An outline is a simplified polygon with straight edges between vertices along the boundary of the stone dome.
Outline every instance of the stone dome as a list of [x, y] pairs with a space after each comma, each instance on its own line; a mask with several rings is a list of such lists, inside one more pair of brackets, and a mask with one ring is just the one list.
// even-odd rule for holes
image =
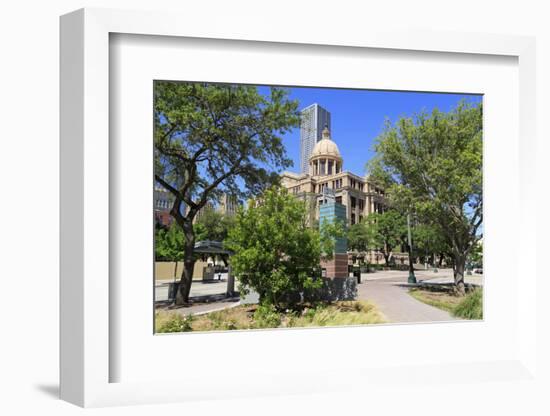
[[324, 127], [322, 134], [322, 139], [316, 143], [312, 151], [310, 158], [316, 158], [320, 156], [328, 156], [337, 159], [342, 159], [341, 155], [339, 151], [338, 147], [335, 142], [331, 140], [329, 131], [327, 127]]
[[337, 174], [342, 172], [342, 168], [343, 160], [340, 154], [338, 147], [335, 142], [331, 140], [329, 131], [326, 125], [322, 133], [322, 139], [316, 143], [309, 159], [309, 174], [313, 176], [324, 176]]

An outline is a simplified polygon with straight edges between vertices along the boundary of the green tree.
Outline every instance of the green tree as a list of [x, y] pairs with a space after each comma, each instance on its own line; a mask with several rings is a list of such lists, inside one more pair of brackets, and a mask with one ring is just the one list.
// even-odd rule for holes
[[308, 289], [319, 288], [322, 283], [321, 279], [314, 279], [313, 270], [318, 268], [323, 250], [328, 253], [332, 251], [329, 246], [322, 247], [320, 231], [307, 226], [308, 217], [305, 204], [291, 195], [284, 188], [274, 187], [264, 192], [261, 198], [250, 200], [246, 210], [240, 209], [236, 217], [235, 227], [231, 229], [225, 245], [235, 253], [231, 259], [232, 268], [239, 279], [240, 286], [239, 290], [246, 294], [247, 288], [253, 288], [260, 296], [260, 303], [272, 305], [278, 308], [291, 307], [299, 301], [296, 296]]
[[369, 227], [369, 223], [364, 221], [354, 224], [349, 227], [347, 233], [348, 249], [359, 252], [366, 252], [375, 247], [373, 247], [375, 240], [374, 230], [373, 227]]
[[202, 215], [197, 219], [194, 225], [195, 235], [197, 241], [204, 240], [218, 241], [223, 242], [227, 237], [229, 230], [234, 224], [234, 217], [230, 215], [225, 215], [213, 209], [206, 209]]
[[439, 254], [440, 258], [450, 251], [446, 243], [444, 236], [440, 228], [432, 224], [415, 224], [412, 230], [413, 247], [414, 251], [419, 257], [423, 257], [424, 261], [428, 261], [435, 266], [435, 256]]
[[411, 118], [403, 117], [394, 124], [387, 122], [385, 130], [377, 139], [375, 146], [376, 156], [369, 164], [369, 170], [373, 179], [386, 186], [394, 206], [400, 207], [403, 212], [416, 212], [421, 222], [439, 226], [451, 251], [454, 264], [455, 287], [458, 293], [464, 294], [464, 272], [466, 258], [482, 235], [481, 226], [483, 218], [482, 177], [482, 104], [472, 105], [462, 102], [457, 107], [447, 113], [434, 110], [431, 114], [421, 113]]
[[273, 87], [269, 97], [260, 94], [255, 86], [157, 81], [154, 85], [154, 136], [155, 178], [158, 183], [174, 195], [174, 200], [170, 213], [184, 232], [184, 268], [175, 301], [176, 305], [188, 303], [195, 260], [194, 247], [196, 238], [192, 222], [200, 210], [209, 202], [219, 200], [223, 193], [242, 199], [257, 194], [279, 179], [280, 170], [291, 165], [282, 142], [282, 135], [299, 124], [298, 102], [287, 99], [288, 91]]
[[174, 279], [176, 276], [177, 266], [177, 262], [183, 259], [184, 238], [182, 229], [174, 222], [168, 229], [163, 228], [159, 228], [156, 230], [155, 241], [155, 257], [157, 261], [166, 261], [175, 262], [174, 273]]
[[[321, 257], [322, 260], [329, 260], [333, 258], [336, 244], [347, 236], [346, 223], [342, 220], [330, 221], [330, 222], [325, 219], [318, 227], [320, 239]], [[315, 228], [317, 229], [317, 224]]]
[[472, 249], [470, 253], [470, 261], [478, 267], [483, 265], [483, 243], [481, 239]]
[[385, 260], [385, 264], [389, 266], [389, 261], [395, 247], [401, 244], [406, 234], [406, 218], [396, 210], [391, 209], [381, 213], [372, 213], [367, 216], [365, 221], [365, 225], [370, 232], [371, 236], [371, 243], [373, 247], [380, 251], [383, 255]]

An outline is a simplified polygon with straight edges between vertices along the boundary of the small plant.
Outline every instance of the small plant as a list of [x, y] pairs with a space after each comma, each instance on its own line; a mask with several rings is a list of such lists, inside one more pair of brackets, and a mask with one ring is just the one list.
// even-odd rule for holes
[[281, 317], [279, 313], [275, 309], [273, 306], [265, 304], [266, 305], [260, 305], [256, 310], [254, 314], [254, 326], [257, 328], [275, 328], [280, 326], [281, 322]]
[[340, 301], [342, 302], [308, 304], [302, 310], [278, 310], [269, 304], [259, 305], [242, 305], [227, 309], [198, 315], [183, 316], [177, 313], [165, 311], [157, 312], [155, 318], [157, 332], [188, 332], [237, 330], [271, 328], [312, 327], [373, 324], [381, 323], [386, 320], [373, 304], [363, 301]]
[[159, 325], [158, 332], [163, 333], [188, 332], [193, 331], [192, 324], [195, 316], [191, 315], [183, 316], [179, 314], [174, 313], [165, 321]]
[[467, 295], [464, 298], [458, 305], [454, 308], [453, 313], [455, 316], [460, 317], [467, 319], [478, 320], [483, 319], [483, 293], [482, 289], [475, 289]]
[[326, 326], [330, 324], [334, 319], [336, 315], [335, 311], [331, 310], [327, 309], [317, 310], [311, 322], [314, 326]]
[[302, 317], [306, 320], [310, 322], [312, 322], [316, 315], [322, 311], [326, 307], [322, 304], [320, 303], [304, 310], [302, 314]]
[[224, 314], [220, 313], [222, 312], [220, 311], [216, 312], [213, 312], [207, 315], [211, 323], [211, 325], [212, 329], [217, 330], [222, 330], [226, 329], [226, 325], [224, 321]]
[[232, 319], [229, 320], [229, 321], [225, 323], [225, 329], [228, 330], [234, 330], [238, 329], [238, 328], [236, 320]]

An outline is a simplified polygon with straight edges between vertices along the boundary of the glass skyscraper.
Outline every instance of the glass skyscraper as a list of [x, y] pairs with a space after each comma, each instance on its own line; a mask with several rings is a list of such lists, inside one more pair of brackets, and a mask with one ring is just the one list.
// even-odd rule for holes
[[316, 143], [321, 140], [323, 130], [326, 125], [330, 131], [331, 129], [331, 116], [329, 112], [318, 104], [315, 103], [301, 110], [300, 139], [300, 173], [307, 173], [309, 170], [309, 158]]

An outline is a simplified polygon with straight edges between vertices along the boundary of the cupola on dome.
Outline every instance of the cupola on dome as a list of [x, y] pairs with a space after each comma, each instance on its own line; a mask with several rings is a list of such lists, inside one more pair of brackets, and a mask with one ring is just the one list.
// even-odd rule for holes
[[322, 176], [338, 174], [342, 172], [342, 168], [343, 160], [339, 151], [338, 147], [335, 142], [330, 139], [330, 131], [326, 125], [322, 132], [322, 139], [316, 143], [309, 159], [309, 173], [313, 176]]

